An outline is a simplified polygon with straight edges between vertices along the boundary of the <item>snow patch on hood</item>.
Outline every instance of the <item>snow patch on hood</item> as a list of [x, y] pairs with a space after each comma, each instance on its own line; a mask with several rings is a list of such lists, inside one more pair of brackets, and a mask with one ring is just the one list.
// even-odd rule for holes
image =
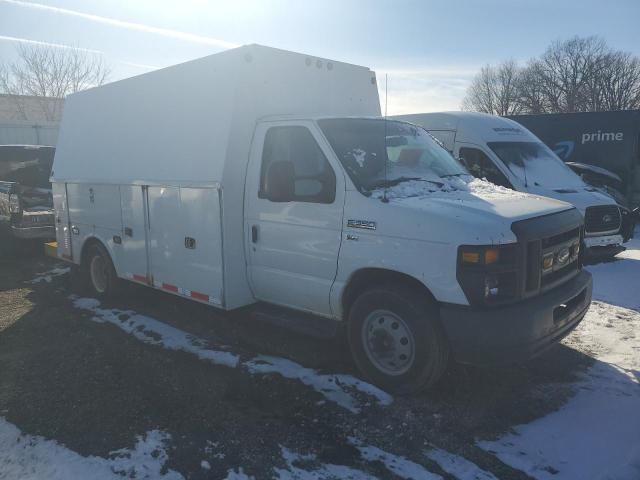
[[[496, 185], [485, 180], [467, 176], [462, 177], [426, 178], [404, 181], [386, 189], [386, 195], [389, 200], [400, 200], [408, 198], [443, 198], [467, 201], [526, 198], [527, 194]], [[372, 198], [382, 199], [385, 193], [381, 187], [372, 193]]]

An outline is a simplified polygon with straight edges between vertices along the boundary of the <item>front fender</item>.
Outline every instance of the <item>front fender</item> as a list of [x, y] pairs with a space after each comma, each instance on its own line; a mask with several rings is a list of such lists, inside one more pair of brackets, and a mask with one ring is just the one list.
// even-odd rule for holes
[[343, 315], [342, 300], [345, 289], [353, 275], [358, 271], [367, 268], [375, 268], [403, 274], [412, 277], [421, 283], [430, 291], [437, 301], [465, 305], [469, 304], [457, 281], [456, 274], [457, 247], [451, 243], [424, 241], [387, 236], [365, 231], [355, 232], [344, 233], [339, 256], [337, 274], [331, 292], [331, 307], [335, 317], [341, 319]]

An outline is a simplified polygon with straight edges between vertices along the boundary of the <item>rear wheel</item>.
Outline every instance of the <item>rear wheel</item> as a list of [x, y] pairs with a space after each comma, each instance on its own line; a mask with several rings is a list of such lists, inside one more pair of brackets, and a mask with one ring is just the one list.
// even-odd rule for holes
[[99, 244], [95, 244], [90, 246], [83, 262], [83, 270], [84, 276], [88, 282], [93, 294], [99, 297], [106, 298], [113, 297], [119, 292], [120, 282], [118, 278], [109, 254], [105, 248]]
[[396, 393], [411, 393], [433, 386], [441, 377], [447, 367], [449, 351], [448, 343], [439, 323], [437, 307], [429, 299], [409, 288], [388, 285], [370, 289], [358, 296], [351, 307], [349, 315], [348, 334], [351, 351], [356, 365], [366, 378], [388, 391]]

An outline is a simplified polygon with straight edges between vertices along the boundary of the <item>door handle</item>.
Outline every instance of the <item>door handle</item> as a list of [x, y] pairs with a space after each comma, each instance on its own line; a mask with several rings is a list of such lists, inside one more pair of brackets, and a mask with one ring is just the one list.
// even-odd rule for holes
[[257, 243], [258, 239], [258, 229], [257, 225], [252, 225], [251, 230], [251, 235], [252, 241], [253, 243]]

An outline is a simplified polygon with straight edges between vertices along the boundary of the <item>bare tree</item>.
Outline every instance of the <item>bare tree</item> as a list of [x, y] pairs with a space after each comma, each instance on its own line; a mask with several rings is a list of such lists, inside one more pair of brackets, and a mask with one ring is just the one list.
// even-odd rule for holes
[[548, 112], [549, 108], [544, 94], [542, 81], [541, 66], [538, 61], [533, 60], [521, 70], [518, 76], [518, 83], [517, 87], [518, 93], [518, 102], [520, 105], [520, 111], [522, 112], [539, 114]]
[[598, 37], [574, 38], [564, 41], [556, 41], [547, 49], [538, 62], [539, 67], [537, 71], [539, 76], [537, 80], [540, 84], [550, 110], [556, 112], [574, 112], [590, 110], [590, 92], [589, 85], [603, 72], [608, 49], [604, 41]]
[[102, 56], [71, 47], [67, 48], [38, 46], [28, 46], [20, 43], [17, 48], [18, 60], [4, 65], [0, 65], [0, 91], [11, 96], [18, 110], [22, 115], [26, 115], [20, 96], [33, 96], [38, 98], [43, 113], [46, 119], [52, 121], [59, 120], [61, 115], [61, 102], [52, 102], [50, 98], [61, 99], [71, 93], [105, 83], [111, 70], [105, 65]]
[[626, 52], [615, 52], [608, 55], [605, 60], [605, 65], [596, 83], [596, 88], [593, 96], [599, 100], [594, 110], [620, 110], [640, 108], [640, 59]]
[[466, 110], [471, 110], [500, 115], [510, 115], [519, 113], [521, 109], [518, 99], [519, 70], [515, 60], [508, 60], [497, 66], [485, 65], [473, 80], [463, 101], [462, 108]]
[[626, 52], [611, 50], [600, 37], [575, 38], [553, 42], [540, 57], [530, 60], [524, 68], [519, 68], [513, 59], [495, 67], [488, 65], [482, 68], [469, 87], [461, 108], [503, 115], [522, 113], [543, 113], [615, 110], [640, 108], [640, 59]]

